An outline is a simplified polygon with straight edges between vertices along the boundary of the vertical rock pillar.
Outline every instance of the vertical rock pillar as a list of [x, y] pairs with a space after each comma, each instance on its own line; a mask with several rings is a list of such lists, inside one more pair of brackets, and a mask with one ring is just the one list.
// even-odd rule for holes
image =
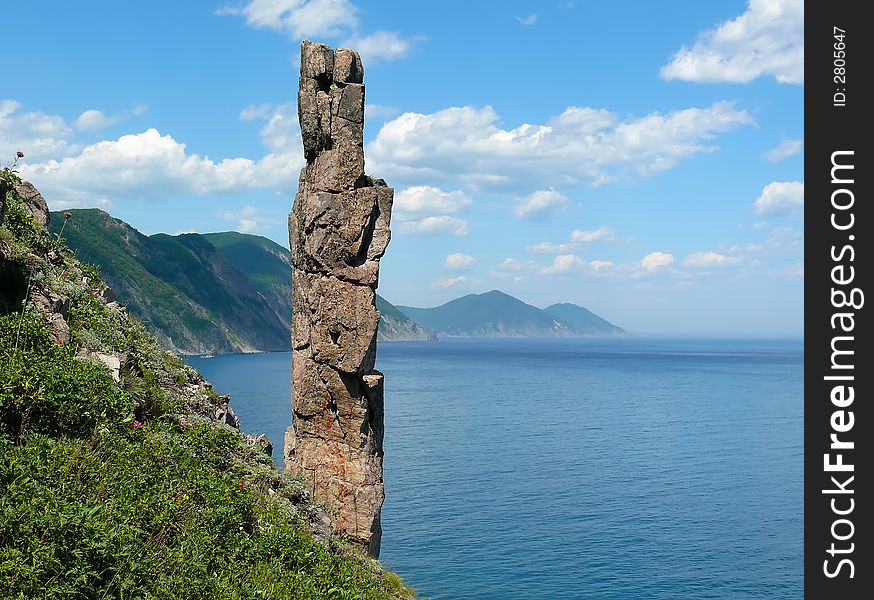
[[378, 556], [381, 536], [380, 513], [384, 498], [383, 473], [383, 375], [374, 370], [379, 313], [375, 304], [380, 259], [388, 246], [393, 192], [384, 182], [365, 176], [363, 142], [364, 110], [363, 66], [357, 52], [304, 41], [302, 45], [298, 108], [306, 165], [301, 172], [298, 191], [288, 223], [293, 265], [292, 398], [293, 424], [286, 432], [285, 468], [302, 473], [316, 502], [335, 507], [334, 530], [363, 547], [371, 556]]

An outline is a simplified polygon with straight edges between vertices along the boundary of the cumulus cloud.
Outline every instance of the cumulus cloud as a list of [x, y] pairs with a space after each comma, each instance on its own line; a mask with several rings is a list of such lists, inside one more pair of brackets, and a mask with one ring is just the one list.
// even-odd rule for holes
[[76, 129], [83, 131], [98, 131], [106, 128], [120, 121], [122, 117], [119, 115], [110, 116], [99, 110], [94, 109], [90, 109], [81, 113], [74, 123]]
[[41, 159], [50, 156], [62, 155], [75, 150], [70, 141], [74, 134], [73, 128], [61, 117], [37, 112], [21, 112], [21, 103], [8, 99], [0, 101], [0, 148], [6, 149], [9, 154], [19, 151], [23, 151], [28, 161]]
[[347, 0], [251, 0], [242, 6], [226, 6], [215, 11], [220, 15], [233, 15], [242, 16], [248, 25], [255, 28], [263, 28], [287, 34], [294, 38], [335, 36], [348, 29], [353, 29], [358, 26], [357, 7]]
[[607, 241], [611, 241], [616, 237], [612, 229], [606, 226], [603, 226], [593, 231], [572, 230], [571, 234], [571, 240], [575, 242], [587, 243], [602, 240]]
[[447, 288], [467, 283], [471, 281], [469, 277], [462, 275], [453, 278], [449, 278], [441, 279], [436, 280], [431, 283], [431, 287], [438, 288]]
[[217, 10], [215, 14], [242, 16], [250, 27], [275, 31], [287, 35], [293, 39], [344, 37], [340, 45], [357, 49], [367, 62], [400, 58], [408, 54], [416, 38], [406, 38], [395, 32], [379, 31], [368, 34], [359, 33], [358, 7], [348, 0], [250, 0], [241, 6], [227, 5]]
[[736, 264], [738, 262], [736, 257], [730, 257], [724, 254], [711, 251], [690, 253], [683, 261], [683, 265], [695, 269], [704, 269], [716, 267], [720, 267], [732, 264]]
[[540, 190], [518, 200], [516, 206], [513, 210], [513, 214], [518, 218], [528, 220], [544, 220], [550, 215], [563, 209], [568, 204], [568, 197], [551, 188], [547, 190]]
[[640, 267], [645, 271], [652, 272], [664, 267], [669, 266], [674, 263], [675, 260], [672, 254], [665, 252], [657, 251], [646, 255], [640, 262]]
[[449, 270], [456, 271], [466, 271], [472, 269], [475, 265], [477, 261], [474, 257], [460, 253], [452, 253], [447, 256], [444, 262], [444, 267]]
[[764, 154], [764, 158], [770, 162], [777, 163], [797, 154], [803, 149], [803, 140], [787, 139], [782, 141], [775, 147]]
[[783, 214], [798, 211], [803, 207], [804, 197], [804, 182], [793, 181], [791, 182], [773, 182], [767, 185], [754, 203], [754, 210], [758, 215]]
[[741, 15], [699, 35], [698, 39], [691, 48], [683, 46], [661, 70], [660, 75], [667, 80], [676, 79], [699, 82], [720, 82], [745, 83], [762, 76], [772, 76], [781, 83], [799, 84], [803, 82], [803, 0], [749, 0], [747, 10]]
[[443, 235], [464, 236], [468, 234], [469, 230], [467, 222], [461, 219], [444, 215], [439, 216], [434, 216], [411, 220], [397, 222], [393, 223], [393, 228], [400, 233], [416, 235]]
[[391, 60], [404, 57], [412, 50], [414, 39], [406, 38], [395, 32], [381, 30], [367, 35], [351, 37], [343, 42], [343, 46], [356, 49], [360, 54], [364, 63], [369, 64], [379, 60]]
[[515, 17], [515, 20], [520, 24], [524, 26], [530, 26], [534, 25], [537, 21], [538, 17], [538, 13], [533, 13], [525, 17]]
[[432, 186], [413, 186], [399, 191], [395, 197], [393, 211], [393, 228], [398, 232], [416, 235], [434, 235], [445, 234], [459, 236], [467, 235], [469, 230], [467, 222], [451, 215], [472, 204], [470, 197], [458, 190], [447, 192]]
[[553, 275], [568, 274], [573, 272], [577, 272], [585, 270], [587, 265], [585, 261], [578, 256], [571, 254], [565, 254], [554, 257], [553, 264], [544, 267], [539, 271], [543, 274], [548, 275]]
[[288, 192], [292, 190], [303, 159], [298, 152], [285, 155], [271, 153], [256, 161], [248, 158], [227, 158], [217, 161], [187, 151], [186, 145], [152, 128], [142, 133], [124, 135], [115, 140], [101, 141], [86, 147], [78, 154], [60, 159], [53, 159], [40, 163], [22, 165], [21, 174], [35, 183], [42, 191], [61, 201], [87, 200], [93, 195], [111, 198], [119, 196], [152, 200], [161, 200], [180, 194], [202, 195], [234, 191], [246, 188], [265, 188]]
[[589, 266], [595, 274], [602, 274], [608, 272], [613, 269], [614, 265], [613, 261], [598, 260], [594, 260], [589, 263]]
[[544, 242], [527, 247], [528, 251], [537, 253], [558, 254], [571, 252], [584, 244], [599, 241], [613, 241], [615, 238], [615, 233], [610, 227], [602, 226], [595, 230], [587, 231], [577, 229], [572, 231], [570, 235], [570, 241], [560, 243]]
[[395, 197], [393, 209], [396, 214], [411, 215], [427, 213], [455, 213], [471, 204], [472, 199], [460, 190], [446, 192], [434, 186], [412, 186], [399, 191]]
[[718, 102], [706, 108], [694, 108], [622, 119], [607, 110], [572, 107], [543, 124], [524, 124], [512, 129], [501, 128], [499, 115], [490, 107], [452, 107], [431, 114], [405, 113], [385, 123], [367, 149], [369, 167], [396, 182], [440, 185], [449, 182], [463, 183], [474, 189], [509, 190], [547, 188], [551, 185], [601, 184], [619, 179], [647, 176], [666, 170], [695, 155], [718, 149], [711, 142], [715, 136], [755, 122], [751, 116], [728, 102]]

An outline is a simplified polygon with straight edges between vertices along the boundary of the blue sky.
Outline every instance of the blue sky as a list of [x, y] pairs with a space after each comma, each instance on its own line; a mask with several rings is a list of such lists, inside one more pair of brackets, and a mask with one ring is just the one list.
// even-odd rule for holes
[[802, 333], [803, 227], [803, 25], [801, 0], [697, 1], [581, 0], [425, 3], [351, 0], [226, 0], [74, 3], [58, 1], [12, 3], [5, 9], [7, 66], [0, 90], [0, 154], [26, 153], [19, 172], [39, 187], [52, 208], [98, 206], [146, 233], [237, 230], [265, 235], [287, 246], [286, 222], [303, 159], [295, 108], [299, 41], [304, 38], [361, 50], [367, 86], [366, 154], [368, 174], [385, 178], [396, 190], [393, 239], [381, 271], [380, 293], [396, 304], [433, 306], [467, 293], [501, 289], [539, 307], [560, 301], [582, 304], [634, 333], [796, 336]]

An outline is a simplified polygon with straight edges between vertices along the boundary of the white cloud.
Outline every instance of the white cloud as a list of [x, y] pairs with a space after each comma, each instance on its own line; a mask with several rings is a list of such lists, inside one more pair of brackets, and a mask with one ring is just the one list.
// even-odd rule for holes
[[583, 244], [599, 241], [613, 241], [615, 238], [615, 233], [610, 227], [602, 226], [593, 231], [573, 230], [570, 235], [570, 241], [560, 243], [544, 242], [533, 245], [526, 248], [529, 252], [552, 254], [559, 254], [572, 252]]
[[531, 220], [543, 220], [553, 213], [561, 210], [568, 204], [568, 198], [554, 189], [536, 191], [528, 196], [520, 199], [513, 210], [513, 214], [520, 219]]
[[75, 128], [82, 131], [98, 131], [106, 128], [120, 121], [122, 117], [117, 115], [109, 116], [99, 110], [94, 109], [90, 109], [81, 113], [74, 123]]
[[764, 158], [771, 162], [776, 163], [780, 162], [800, 152], [803, 148], [803, 140], [787, 139], [782, 141], [774, 148], [768, 151], [764, 154]]
[[503, 271], [520, 272], [528, 270], [532, 267], [536, 268], [538, 266], [536, 262], [530, 261], [522, 262], [515, 258], [507, 257], [497, 267], [497, 269]]
[[577, 248], [578, 248], [579, 244], [572, 242], [559, 243], [543, 242], [526, 247], [526, 250], [536, 253], [551, 254], [558, 254], [571, 252]]
[[675, 260], [673, 255], [669, 253], [659, 251], [648, 254], [640, 261], [640, 265], [645, 271], [652, 272], [660, 268], [668, 266], [674, 263]]
[[250, 27], [271, 30], [288, 35], [291, 39], [344, 38], [340, 45], [358, 50], [366, 63], [382, 59], [391, 60], [406, 56], [417, 38], [406, 38], [395, 32], [379, 30], [365, 35], [359, 32], [358, 8], [348, 0], [250, 0], [242, 6], [225, 6], [217, 10], [215, 14], [242, 16]]
[[246, 106], [239, 114], [239, 118], [243, 121], [264, 121], [265, 123], [259, 132], [259, 137], [266, 147], [275, 153], [283, 153], [302, 152], [302, 146], [296, 104], [290, 102], [278, 105], [267, 103]]
[[554, 257], [553, 263], [542, 268], [540, 272], [546, 275], [568, 274], [569, 273], [583, 271], [587, 266], [584, 260], [577, 256], [572, 254], [567, 254]]
[[18, 151], [22, 151], [27, 161], [37, 160], [52, 156], [62, 155], [74, 150], [70, 142], [75, 131], [61, 117], [37, 112], [20, 112], [21, 104], [15, 100], [0, 100], [0, 147], [10, 155], [0, 159], [5, 161]]
[[240, 112], [239, 117], [241, 121], [250, 121], [258, 119], [266, 119], [274, 110], [274, 105], [270, 103], [263, 103], [256, 105], [248, 105]]
[[451, 215], [471, 204], [471, 199], [459, 190], [447, 192], [433, 186], [414, 186], [396, 192], [393, 209], [393, 228], [399, 232], [417, 235], [434, 235], [445, 234], [459, 236], [467, 235], [469, 228], [467, 222]]
[[804, 195], [804, 182], [793, 181], [791, 182], [773, 182], [767, 185], [754, 203], [754, 210], [758, 215], [789, 213], [797, 211], [803, 207]]
[[400, 112], [398, 108], [394, 106], [372, 103], [368, 103], [365, 107], [365, 117], [368, 119], [375, 118], [377, 119], [391, 117], [396, 115]]
[[414, 39], [406, 38], [395, 32], [385, 31], [377, 31], [368, 35], [351, 37], [344, 41], [342, 45], [357, 50], [361, 56], [364, 63], [369, 64], [379, 60], [392, 60], [404, 57], [410, 52]]
[[694, 108], [624, 120], [606, 110], [572, 107], [543, 124], [523, 124], [513, 129], [499, 128], [499, 115], [491, 108], [457, 107], [444, 109], [432, 114], [405, 113], [385, 123], [366, 150], [371, 170], [396, 182], [441, 185], [447, 182], [459, 182], [476, 189], [512, 190], [545, 188], [551, 185], [573, 185], [583, 182], [599, 184], [620, 179], [651, 175], [668, 169], [696, 154], [717, 150], [710, 142], [717, 134], [755, 123], [747, 112], [736, 110], [731, 102], [718, 102], [706, 108]]
[[538, 17], [537, 13], [533, 13], [525, 17], [515, 17], [515, 20], [520, 24], [524, 26], [530, 26], [534, 25], [537, 21]]
[[471, 204], [472, 200], [460, 190], [445, 192], [438, 188], [430, 186], [412, 186], [399, 191], [395, 196], [393, 209], [396, 214], [401, 213], [405, 215], [447, 213], [455, 213]]
[[461, 219], [444, 215], [432, 216], [414, 220], [401, 221], [393, 223], [393, 228], [400, 233], [416, 235], [439, 235], [443, 234], [457, 236], [464, 236], [468, 234], [469, 230], [467, 222]]
[[612, 229], [606, 226], [602, 226], [594, 231], [589, 231], [575, 230], [571, 232], [571, 241], [578, 242], [587, 243], [602, 240], [607, 241], [611, 241], [616, 237]]
[[683, 262], [684, 266], [696, 269], [703, 269], [724, 266], [737, 263], [737, 258], [727, 256], [723, 254], [711, 251], [705, 251], [703, 252], [696, 252], [688, 255]]
[[678, 79], [700, 82], [722, 82], [745, 83], [762, 76], [772, 76], [782, 83], [802, 83], [804, 47], [803, 32], [803, 0], [749, 0], [746, 12], [734, 19], [723, 23], [714, 29], [702, 32], [692, 48], [682, 47], [661, 70], [661, 76], [666, 79]]
[[220, 216], [224, 219], [235, 223], [234, 230], [244, 233], [255, 233], [268, 231], [275, 223], [275, 219], [271, 219], [261, 215], [259, 210], [255, 207], [251, 205], [246, 205], [237, 211], [231, 211], [223, 213]]
[[251, 0], [242, 7], [225, 6], [216, 11], [219, 15], [235, 15], [244, 17], [248, 25], [255, 28], [264, 28], [287, 34], [295, 38], [335, 36], [347, 29], [353, 29], [358, 26], [357, 7], [347, 0]]
[[431, 287], [438, 288], [447, 288], [467, 283], [471, 281], [467, 276], [462, 275], [457, 277], [452, 278], [440, 279], [436, 280], [431, 283]]
[[107, 212], [113, 205], [109, 198], [93, 196], [85, 200], [62, 200], [50, 199], [49, 204], [51, 210], [61, 210], [69, 208], [99, 208]]
[[447, 256], [444, 262], [444, 267], [449, 270], [458, 271], [464, 271], [472, 269], [475, 265], [477, 261], [474, 257], [460, 253], [452, 253]]
[[594, 260], [589, 263], [589, 266], [595, 274], [601, 274], [610, 271], [614, 267], [614, 263], [611, 261], [598, 260]]
[[46, 196], [63, 202], [88, 201], [95, 195], [108, 198], [122, 197], [161, 200], [181, 194], [205, 195], [254, 188], [265, 188], [291, 193], [303, 160], [300, 151], [286, 154], [271, 153], [256, 161], [248, 158], [226, 158], [216, 162], [205, 156], [188, 153], [185, 144], [177, 141], [169, 135], [162, 135], [154, 128], [141, 133], [124, 135], [115, 140], [102, 141], [86, 147], [78, 155], [20, 166], [22, 175], [35, 183]]

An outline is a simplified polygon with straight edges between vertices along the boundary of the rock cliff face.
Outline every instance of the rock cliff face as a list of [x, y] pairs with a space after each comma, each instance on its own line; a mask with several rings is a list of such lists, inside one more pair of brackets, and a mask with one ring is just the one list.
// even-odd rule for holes
[[288, 223], [293, 266], [292, 275], [292, 397], [293, 423], [286, 433], [286, 467], [302, 472], [317, 502], [333, 506], [337, 512], [333, 528], [378, 557], [381, 536], [380, 513], [384, 498], [383, 475], [383, 375], [374, 370], [379, 312], [375, 305], [380, 260], [389, 242], [393, 190], [380, 180], [365, 177], [363, 143], [364, 105], [363, 67], [357, 52], [304, 41], [302, 45], [298, 107], [306, 164], [301, 173], [298, 191]]

